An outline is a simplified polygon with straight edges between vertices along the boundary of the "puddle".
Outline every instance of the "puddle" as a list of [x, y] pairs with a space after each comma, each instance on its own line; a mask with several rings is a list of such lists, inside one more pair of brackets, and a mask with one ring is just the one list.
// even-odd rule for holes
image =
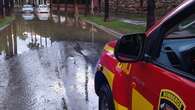
[[67, 16], [59, 15], [55, 14], [43, 13], [36, 14], [30, 13], [25, 13], [23, 14], [17, 14], [15, 22], [2, 31], [0, 33], [0, 58], [5, 57], [3, 58], [8, 58], [15, 55], [30, 51], [31, 50], [43, 48], [47, 47], [51, 47], [54, 42], [65, 41], [71, 41], [69, 42], [80, 41], [94, 43], [94, 42], [99, 43], [104, 43], [114, 38], [112, 36], [107, 34], [103, 31], [96, 28], [95, 26], [87, 24], [86, 22]]
[[103, 48], [105, 43], [115, 38], [107, 34], [103, 31], [98, 29], [94, 26], [74, 18], [66, 16], [54, 14], [43, 14], [17, 14], [15, 22], [0, 32], [0, 77], [0, 85], [4, 85], [0, 89], [1, 94], [0, 109], [11, 110], [45, 110], [43, 109], [52, 110], [62, 110], [66, 109], [71, 110], [98, 110], [98, 98], [95, 93], [94, 88], [94, 71], [96, 63]]

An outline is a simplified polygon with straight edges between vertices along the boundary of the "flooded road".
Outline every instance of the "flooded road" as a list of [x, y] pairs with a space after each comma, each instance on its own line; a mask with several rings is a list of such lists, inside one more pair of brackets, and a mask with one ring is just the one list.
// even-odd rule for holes
[[78, 19], [56, 14], [22, 14], [18, 13], [16, 16], [16, 20], [9, 26], [4, 29], [0, 32], [0, 110], [98, 110], [98, 98], [94, 91], [94, 71], [96, 63], [105, 43], [115, 38], [107, 34], [93, 26], [88, 24], [85, 22]]

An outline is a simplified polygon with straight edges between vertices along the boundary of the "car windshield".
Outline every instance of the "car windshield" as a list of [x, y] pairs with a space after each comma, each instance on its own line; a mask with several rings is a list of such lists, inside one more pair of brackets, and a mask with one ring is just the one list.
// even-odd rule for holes
[[195, 14], [194, 14], [190, 16], [185, 19], [179, 23], [169, 30], [167, 34], [166, 33], [166, 38], [170, 39], [175, 38], [173, 39], [177, 38], [175, 39], [180, 38], [188, 38], [195, 37]]
[[27, 8], [32, 8], [32, 5], [25, 5], [22, 7]]
[[47, 8], [47, 6], [46, 5], [43, 5], [39, 6], [39, 8]]

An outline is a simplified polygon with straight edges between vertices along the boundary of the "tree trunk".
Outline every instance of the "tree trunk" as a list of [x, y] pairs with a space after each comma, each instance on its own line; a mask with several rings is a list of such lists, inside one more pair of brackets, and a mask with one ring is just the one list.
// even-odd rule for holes
[[90, 6], [89, 5], [89, 0], [85, 0], [85, 16], [89, 15]]
[[98, 0], [98, 2], [99, 8], [98, 6], [99, 10], [99, 13], [101, 13], [102, 5], [101, 7], [102, 3], [101, 5], [101, 0]]
[[51, 0], [50, 1], [50, 10], [52, 7], [53, 1]]
[[4, 1], [5, 5], [5, 15], [8, 16], [10, 15], [10, 9], [9, 4], [10, 0], [6, 0]]
[[140, 7], [143, 7], [143, 0], [140, 0]]
[[119, 0], [116, 0], [116, 5], [115, 14], [118, 15], [119, 4]]
[[4, 14], [3, 11], [4, 13], [3, 8], [3, 0], [0, 0], [0, 17], [3, 17]]
[[60, 0], [57, 0], [57, 11], [60, 12]]
[[74, 0], [74, 14], [76, 18], [80, 15], [79, 14], [78, 4], [77, 0]]
[[67, 0], [65, 0], [64, 3], [65, 3], [64, 6], [65, 10], [64, 10], [66, 14], [67, 12], [67, 7], [68, 9], [67, 4]]
[[105, 0], [105, 7], [104, 12], [105, 10], [104, 20], [105, 22], [108, 21], [110, 16], [108, 15], [110, 14], [109, 11], [109, 0]]
[[147, 31], [155, 22], [155, 0], [147, 0]]

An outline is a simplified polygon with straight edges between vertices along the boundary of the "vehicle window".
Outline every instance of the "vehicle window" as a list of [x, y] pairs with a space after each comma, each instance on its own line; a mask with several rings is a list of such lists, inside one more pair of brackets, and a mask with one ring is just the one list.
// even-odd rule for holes
[[32, 8], [32, 6], [30, 5], [25, 5], [24, 7], [28, 8]]
[[165, 38], [170, 39], [184, 38], [195, 37], [195, 14], [194, 14], [190, 16], [185, 19], [181, 22], [177, 24], [167, 32]]
[[32, 6], [30, 5], [24, 5], [24, 8], [32, 8]]
[[193, 14], [180, 22], [177, 24], [166, 33], [163, 40], [159, 58], [157, 58], [157, 62], [162, 65], [169, 68], [169, 69], [173, 69], [177, 71], [177, 70], [181, 72], [187, 73], [189, 75], [195, 76], [195, 14]]

